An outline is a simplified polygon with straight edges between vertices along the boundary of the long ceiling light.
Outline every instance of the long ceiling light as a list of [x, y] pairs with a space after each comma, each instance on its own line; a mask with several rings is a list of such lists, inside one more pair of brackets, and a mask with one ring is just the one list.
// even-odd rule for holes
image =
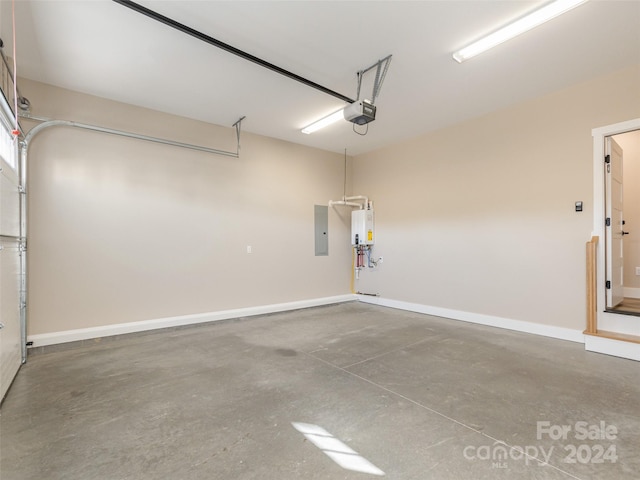
[[481, 53], [538, 26], [586, 2], [588, 0], [557, 0], [531, 13], [462, 49], [455, 52], [452, 57], [458, 62], [461, 63]]
[[302, 133], [309, 134], [344, 119], [354, 124], [360, 125], [364, 125], [375, 120], [376, 110], [376, 106], [368, 100], [364, 99], [355, 102], [337, 111], [314, 122], [301, 130]]
[[301, 130], [302, 133], [309, 134], [326, 127], [332, 124], [344, 119], [344, 109], [341, 109], [320, 119], [307, 126]]

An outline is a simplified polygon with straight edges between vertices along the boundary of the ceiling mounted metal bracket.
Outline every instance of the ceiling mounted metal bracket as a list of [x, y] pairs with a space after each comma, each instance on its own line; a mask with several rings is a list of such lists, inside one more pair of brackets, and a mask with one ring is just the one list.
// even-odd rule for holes
[[239, 156], [240, 150], [240, 146], [241, 128], [242, 122], [246, 117], [247, 116], [242, 116], [231, 126], [235, 127], [237, 140], [237, 152]]
[[391, 62], [392, 55], [389, 55], [365, 69], [357, 72], [358, 83], [357, 88], [357, 100], [360, 100], [360, 94], [363, 75], [376, 67], [376, 75], [374, 81], [372, 95], [370, 100], [374, 105], [377, 97], [378, 97]]
[[226, 51], [261, 66], [306, 85], [327, 94], [349, 103], [354, 103], [355, 100], [321, 85], [275, 65], [223, 42], [183, 24], [129, 0], [112, 0], [119, 4], [175, 29], [180, 31], [197, 39]]

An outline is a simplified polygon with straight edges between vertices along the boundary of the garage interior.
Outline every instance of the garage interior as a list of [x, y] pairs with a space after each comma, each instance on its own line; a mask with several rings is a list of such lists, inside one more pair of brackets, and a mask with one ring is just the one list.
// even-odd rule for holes
[[[462, 47], [553, 2], [411, 2], [9, 1], [0, 1], [0, 37], [3, 43], [0, 227], [0, 388], [0, 479], [309, 478], [636, 478], [640, 467], [640, 317], [610, 305], [615, 290], [628, 302], [640, 297], [635, 187], [640, 177], [640, 2], [576, 2], [563, 14], [468, 60]], [[624, 218], [620, 233], [612, 213], [608, 172], [614, 143], [624, 169]], [[308, 126], [335, 113], [339, 121], [311, 133]]]

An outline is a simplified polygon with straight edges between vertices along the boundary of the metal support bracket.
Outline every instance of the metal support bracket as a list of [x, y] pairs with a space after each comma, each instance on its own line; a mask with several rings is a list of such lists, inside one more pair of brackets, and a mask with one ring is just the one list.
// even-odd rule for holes
[[378, 97], [391, 62], [392, 55], [389, 55], [365, 69], [357, 72], [358, 81], [357, 90], [357, 100], [361, 99], [360, 98], [361, 85], [363, 76], [372, 69], [376, 68], [376, 74], [373, 87], [371, 102], [375, 104], [376, 98]]
[[25, 137], [23, 149], [26, 151], [33, 137], [43, 130], [50, 127], [61, 126], [73, 127], [88, 130], [146, 141], [183, 148], [200, 151], [213, 154], [239, 158], [241, 126], [241, 122], [247, 117], [242, 117], [232, 125], [236, 128], [237, 146], [236, 152], [226, 151], [203, 146], [139, 134], [131, 132], [119, 130], [88, 124], [65, 120], [57, 120], [34, 116], [29, 114], [21, 114], [21, 118], [42, 122], [27, 133]]
[[245, 116], [241, 116], [232, 126], [236, 128], [237, 144], [237, 152], [239, 155], [240, 149], [240, 145], [241, 129], [242, 121], [247, 117]]

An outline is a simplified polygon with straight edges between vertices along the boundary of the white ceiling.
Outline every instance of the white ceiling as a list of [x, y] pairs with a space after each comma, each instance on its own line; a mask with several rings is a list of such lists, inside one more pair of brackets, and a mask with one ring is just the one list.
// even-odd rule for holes
[[[18, 75], [50, 84], [179, 115], [228, 126], [244, 115], [243, 130], [320, 148], [355, 155], [493, 111], [640, 62], [640, 1], [593, 0], [550, 22], [461, 65], [450, 58], [453, 51], [537, 7], [546, 1], [279, 1], [202, 1], [140, 0], [140, 4], [224, 42], [349, 97], [356, 97], [356, 73], [391, 53], [394, 57], [377, 103], [378, 112], [365, 137], [353, 133], [351, 124], [344, 121], [309, 136], [299, 130], [310, 122], [345, 105], [337, 99], [202, 42], [108, 0], [83, 1], [23, 0], [16, 2]], [[11, 52], [11, 7], [3, 0], [1, 25], [7, 53]], [[370, 96], [371, 74], [365, 80], [364, 98]]]

